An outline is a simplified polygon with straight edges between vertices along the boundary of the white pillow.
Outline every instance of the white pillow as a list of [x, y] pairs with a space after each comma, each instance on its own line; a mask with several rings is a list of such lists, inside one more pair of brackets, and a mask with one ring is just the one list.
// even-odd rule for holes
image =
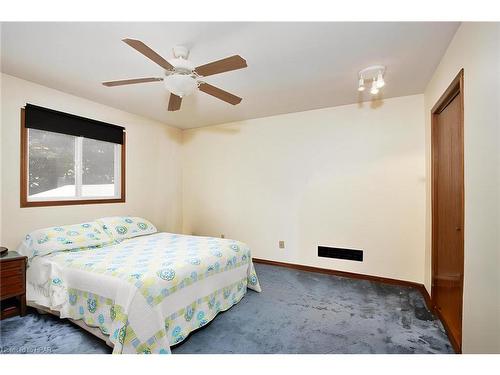
[[49, 254], [55, 252], [78, 249], [102, 247], [113, 243], [114, 241], [108, 233], [104, 231], [100, 224], [92, 222], [40, 229], [29, 233], [18, 247], [17, 252], [28, 257], [30, 260], [34, 257]]
[[101, 228], [112, 238], [116, 240], [121, 240], [138, 236], [152, 234], [157, 232], [156, 228], [152, 223], [145, 219], [140, 217], [120, 216], [113, 217], [106, 217], [95, 220], [103, 227]]

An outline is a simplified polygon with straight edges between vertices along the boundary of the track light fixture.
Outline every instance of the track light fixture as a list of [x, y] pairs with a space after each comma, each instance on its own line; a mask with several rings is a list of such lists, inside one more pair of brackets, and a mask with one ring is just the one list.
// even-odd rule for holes
[[377, 95], [380, 91], [379, 89], [385, 86], [384, 75], [387, 67], [380, 65], [375, 65], [366, 68], [362, 70], [358, 73], [358, 91], [362, 93], [365, 89], [365, 81], [371, 81], [371, 85], [370, 92], [373, 95]]

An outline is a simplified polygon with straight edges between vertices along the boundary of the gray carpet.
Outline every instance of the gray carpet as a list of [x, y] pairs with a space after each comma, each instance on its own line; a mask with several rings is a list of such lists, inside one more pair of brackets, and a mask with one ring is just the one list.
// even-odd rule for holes
[[[255, 264], [263, 291], [259, 294], [249, 290], [241, 302], [226, 312], [220, 314], [208, 325], [193, 333], [183, 342], [172, 348], [174, 354], [185, 353], [453, 353], [452, 348], [441, 323], [426, 309], [424, 299], [418, 291], [410, 288], [299, 271], [266, 265]], [[10, 318], [0, 322], [0, 353], [110, 353], [111, 349], [98, 339], [69, 322], [47, 315], [40, 315], [31, 309], [27, 316]]]

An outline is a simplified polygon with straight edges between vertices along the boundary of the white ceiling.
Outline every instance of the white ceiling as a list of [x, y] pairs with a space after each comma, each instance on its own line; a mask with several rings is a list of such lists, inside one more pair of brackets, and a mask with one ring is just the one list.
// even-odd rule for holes
[[[2, 72], [114, 107], [161, 121], [180, 128], [189, 128], [353, 103], [369, 99], [369, 94], [360, 97], [357, 91], [357, 72], [371, 64], [387, 65], [386, 79], [387, 85], [382, 91], [385, 98], [422, 93], [459, 24], [442, 22], [400, 23], [207, 23], [48, 23], [3, 23], [1, 51]], [[191, 49], [190, 60], [199, 65], [238, 53], [247, 60], [248, 68], [208, 77], [205, 81], [244, 98], [240, 105], [233, 106], [200, 92], [183, 99], [182, 108], [177, 112], [167, 112], [168, 95], [161, 82], [108, 88], [101, 85], [102, 81], [137, 77], [162, 76], [162, 69], [120, 40], [127, 37], [141, 40], [167, 59], [171, 57], [171, 47], [182, 43]]]

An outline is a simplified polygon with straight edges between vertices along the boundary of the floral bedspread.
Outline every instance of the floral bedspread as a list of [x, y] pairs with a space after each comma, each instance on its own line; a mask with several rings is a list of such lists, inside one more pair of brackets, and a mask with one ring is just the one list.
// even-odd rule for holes
[[192, 331], [206, 324], [215, 317], [217, 313], [228, 309], [245, 295], [247, 287], [256, 291], [261, 291], [248, 246], [238, 241], [208, 237], [190, 236], [166, 233], [158, 233], [125, 240], [115, 245], [96, 248], [58, 252], [35, 258], [27, 273], [28, 284], [27, 299], [59, 312], [62, 318], [82, 319], [89, 326], [99, 327], [104, 334], [108, 335], [114, 346], [113, 353], [170, 353], [170, 346], [180, 342]]

